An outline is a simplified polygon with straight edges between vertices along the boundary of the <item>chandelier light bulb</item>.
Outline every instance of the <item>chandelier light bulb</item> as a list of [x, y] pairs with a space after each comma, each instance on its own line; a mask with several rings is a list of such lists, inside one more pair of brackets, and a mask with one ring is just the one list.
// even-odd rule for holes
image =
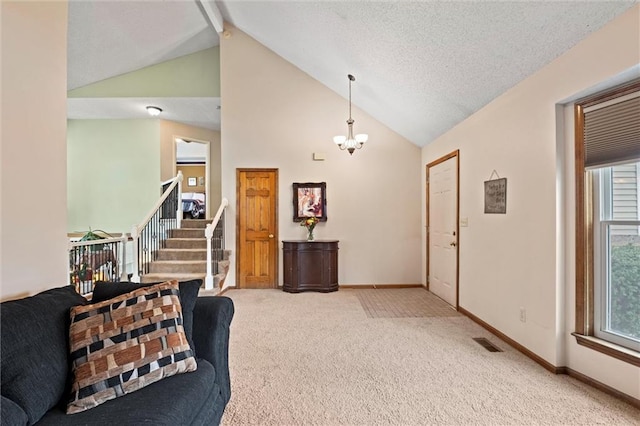
[[335, 136], [333, 139], [335, 144], [339, 146], [345, 143], [346, 139], [346, 137], [344, 136]]
[[363, 144], [368, 140], [368, 135], [366, 134], [356, 134], [355, 137], [356, 142]]

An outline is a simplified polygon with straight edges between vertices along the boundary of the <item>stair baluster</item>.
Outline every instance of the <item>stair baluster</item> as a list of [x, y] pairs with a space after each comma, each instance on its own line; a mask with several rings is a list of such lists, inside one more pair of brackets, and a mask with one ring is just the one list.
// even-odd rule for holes
[[[157, 256], [159, 249], [165, 247], [165, 242], [171, 230], [180, 228], [182, 218], [182, 206], [181, 199], [183, 174], [180, 170], [177, 175], [171, 182], [145, 220], [139, 225], [134, 225], [131, 234], [133, 240], [134, 256], [134, 270], [131, 278], [131, 282], [140, 282], [141, 276], [149, 273], [150, 264]], [[170, 182], [165, 182], [163, 186]]]

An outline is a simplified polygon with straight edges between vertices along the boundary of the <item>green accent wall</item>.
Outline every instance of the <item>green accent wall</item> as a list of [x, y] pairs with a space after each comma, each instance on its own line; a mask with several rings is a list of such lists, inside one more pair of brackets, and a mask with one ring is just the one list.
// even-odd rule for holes
[[68, 97], [73, 98], [143, 97], [220, 97], [220, 62], [219, 47], [214, 47], [114, 77], [68, 91]]
[[68, 120], [67, 135], [67, 223], [69, 232], [99, 229], [109, 232], [130, 232], [133, 225], [141, 222], [160, 197], [160, 119], [139, 119], [137, 120]]

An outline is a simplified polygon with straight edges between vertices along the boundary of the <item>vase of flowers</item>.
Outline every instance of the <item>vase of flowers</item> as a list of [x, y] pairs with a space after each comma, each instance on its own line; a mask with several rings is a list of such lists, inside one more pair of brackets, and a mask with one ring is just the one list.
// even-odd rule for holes
[[308, 217], [301, 222], [300, 225], [306, 227], [308, 232], [307, 239], [307, 241], [312, 241], [314, 240], [314, 236], [313, 232], [316, 225], [319, 221], [320, 220], [316, 217]]

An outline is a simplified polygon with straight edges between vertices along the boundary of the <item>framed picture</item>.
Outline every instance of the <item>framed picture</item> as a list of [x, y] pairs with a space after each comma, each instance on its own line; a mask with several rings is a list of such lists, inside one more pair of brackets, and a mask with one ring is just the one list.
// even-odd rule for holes
[[196, 179], [195, 177], [189, 177], [188, 180], [188, 186], [197, 186]]
[[204, 176], [200, 177], [198, 177], [198, 185], [200, 186], [204, 186], [205, 184]]
[[327, 221], [326, 202], [326, 182], [318, 183], [293, 183], [293, 222], [299, 222], [309, 217], [316, 217], [322, 222]]
[[490, 180], [484, 182], [485, 199], [484, 206], [484, 214], [506, 214], [507, 178], [501, 178], [499, 179]]

